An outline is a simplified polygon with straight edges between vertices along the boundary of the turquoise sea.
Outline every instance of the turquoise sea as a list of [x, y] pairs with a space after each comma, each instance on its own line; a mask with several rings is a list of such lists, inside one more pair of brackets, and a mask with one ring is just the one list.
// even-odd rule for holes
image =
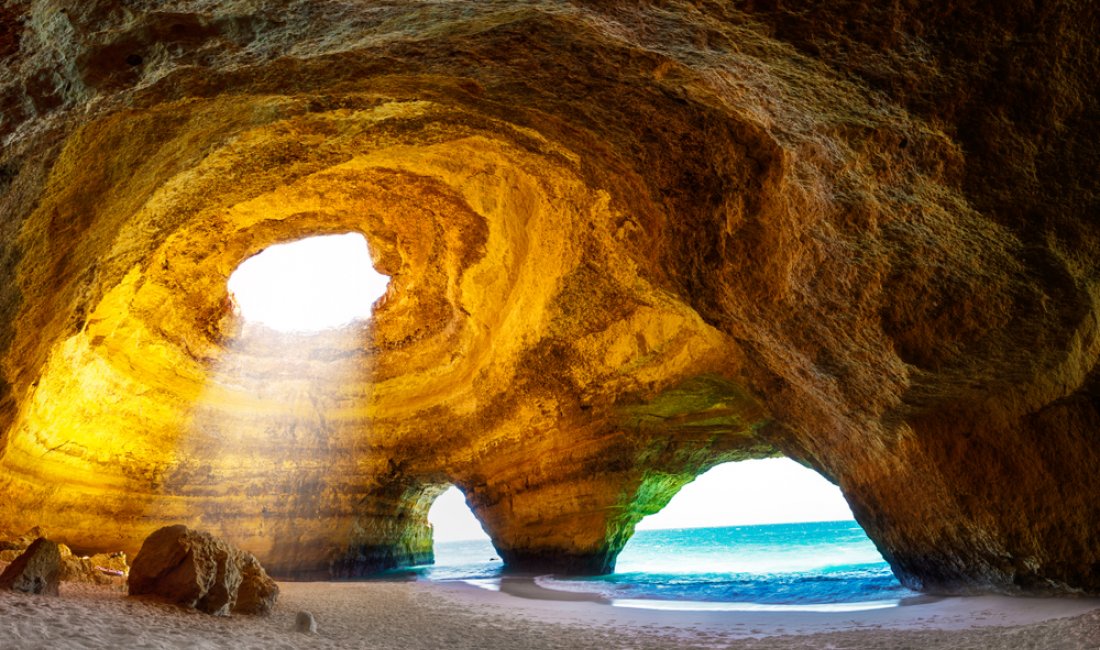
[[[638, 531], [619, 557], [614, 575], [595, 577], [557, 575], [536, 577], [537, 585], [549, 589], [590, 594], [613, 603], [634, 606], [644, 603], [662, 607], [701, 605], [716, 609], [728, 604], [760, 609], [794, 607], [829, 609], [850, 606], [893, 606], [903, 599], [919, 595], [901, 586], [864, 531], [853, 521], [826, 522]], [[501, 576], [502, 565], [488, 540], [436, 543], [436, 565], [422, 568], [421, 576], [433, 580], [463, 580], [484, 586]]]

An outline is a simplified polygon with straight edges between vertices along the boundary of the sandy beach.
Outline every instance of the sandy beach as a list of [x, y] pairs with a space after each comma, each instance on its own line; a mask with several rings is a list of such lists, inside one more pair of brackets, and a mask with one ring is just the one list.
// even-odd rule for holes
[[[510, 580], [501, 592], [460, 582], [399, 581], [280, 583], [282, 593], [273, 616], [218, 618], [159, 603], [129, 598], [121, 588], [63, 584], [60, 598], [0, 592], [0, 647], [7, 649], [56, 648], [402, 648], [496, 649], [553, 648], [921, 648], [1100, 648], [1100, 601], [990, 597], [931, 599], [915, 604], [861, 611], [829, 612], [801, 611], [675, 611], [616, 606], [566, 595], [551, 599], [532, 580]], [[318, 634], [308, 635], [294, 631], [295, 615], [302, 610], [313, 612], [318, 624]]]

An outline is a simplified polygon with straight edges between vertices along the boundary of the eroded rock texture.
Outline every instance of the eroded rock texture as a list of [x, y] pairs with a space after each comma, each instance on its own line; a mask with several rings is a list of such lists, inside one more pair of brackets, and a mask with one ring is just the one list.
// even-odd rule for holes
[[62, 558], [58, 544], [44, 538], [38, 538], [6, 567], [0, 575], [0, 588], [28, 593], [57, 596], [62, 572]]
[[232, 613], [269, 615], [280, 591], [253, 555], [207, 533], [190, 529], [181, 524], [158, 529], [144, 541], [127, 578], [128, 591], [131, 596], [154, 596], [213, 615], [227, 616]]
[[[516, 567], [608, 571], [639, 518], [660, 508], [686, 482], [716, 463], [785, 453], [838, 482], [866, 530], [907, 585], [933, 591], [1100, 592], [1098, 284], [1096, 3], [709, 2], [132, 2], [7, 1], [0, 14], [0, 315], [4, 375], [0, 388], [0, 523], [39, 521], [77, 550], [135, 550], [145, 535], [168, 522], [196, 522], [253, 552], [278, 576], [348, 576], [431, 558], [427, 507], [448, 483], [460, 485], [506, 561]], [[236, 264], [271, 244], [314, 234], [351, 231], [366, 235], [378, 269], [393, 278], [370, 323], [313, 336], [281, 335], [242, 324], [224, 286]]]

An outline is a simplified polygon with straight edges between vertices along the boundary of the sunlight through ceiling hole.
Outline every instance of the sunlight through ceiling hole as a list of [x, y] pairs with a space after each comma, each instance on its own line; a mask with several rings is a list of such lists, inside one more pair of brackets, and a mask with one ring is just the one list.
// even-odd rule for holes
[[316, 236], [284, 244], [273, 245], [242, 262], [229, 279], [228, 288], [246, 322], [259, 323], [280, 331], [316, 331], [341, 327], [354, 321], [369, 319], [375, 301], [385, 293], [389, 277], [378, 273], [373, 267], [366, 241], [359, 232], [339, 235]]

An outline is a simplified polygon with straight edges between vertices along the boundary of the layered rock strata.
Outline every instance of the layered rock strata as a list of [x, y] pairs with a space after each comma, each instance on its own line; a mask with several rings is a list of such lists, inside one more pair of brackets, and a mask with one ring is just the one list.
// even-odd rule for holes
[[[931, 591], [1100, 592], [1098, 429], [1100, 425], [1097, 187], [1097, 6], [1084, 2], [905, 5], [852, 2], [469, 3], [131, 2], [8, 1], [0, 11], [0, 331], [0, 527], [33, 518], [79, 552], [136, 548], [151, 531], [177, 520], [201, 525], [254, 553], [279, 576], [350, 576], [431, 559], [427, 509], [448, 483], [460, 486], [505, 560], [513, 567], [607, 572], [641, 516], [657, 511], [686, 481], [720, 462], [787, 454], [839, 484], [859, 521], [906, 585]], [[224, 283], [239, 262], [274, 243], [333, 232], [362, 232], [390, 286], [368, 323], [315, 335], [280, 335], [241, 322]]]

